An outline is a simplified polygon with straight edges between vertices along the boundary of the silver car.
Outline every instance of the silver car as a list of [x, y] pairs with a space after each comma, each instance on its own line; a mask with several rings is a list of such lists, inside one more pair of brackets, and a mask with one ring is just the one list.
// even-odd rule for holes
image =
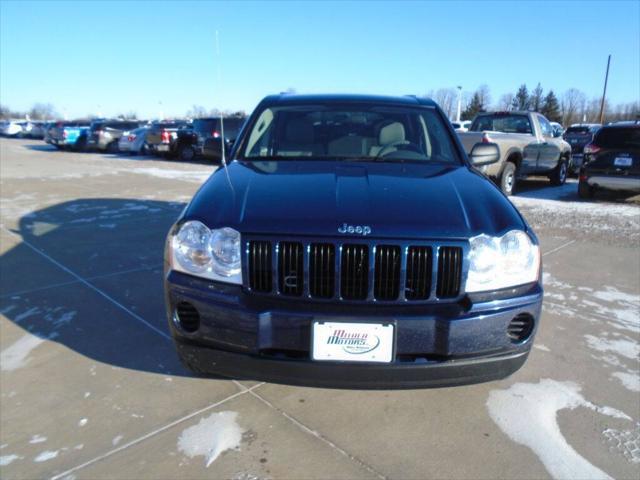
[[140, 154], [146, 154], [147, 152], [146, 135], [149, 129], [146, 127], [142, 127], [131, 131], [125, 131], [119, 139], [118, 146], [119, 151], [123, 152], [127, 152], [133, 155]]

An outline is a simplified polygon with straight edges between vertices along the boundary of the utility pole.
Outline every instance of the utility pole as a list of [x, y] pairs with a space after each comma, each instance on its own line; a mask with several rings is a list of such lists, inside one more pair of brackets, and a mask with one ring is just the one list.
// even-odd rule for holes
[[610, 65], [611, 55], [609, 55], [608, 58], [606, 73], [604, 87], [600, 110], [599, 121], [600, 125], [604, 123], [604, 111], [606, 92]]
[[456, 122], [460, 122], [461, 112], [461, 102], [462, 90], [462, 86], [457, 86], [458, 91], [458, 95], [457, 110]]

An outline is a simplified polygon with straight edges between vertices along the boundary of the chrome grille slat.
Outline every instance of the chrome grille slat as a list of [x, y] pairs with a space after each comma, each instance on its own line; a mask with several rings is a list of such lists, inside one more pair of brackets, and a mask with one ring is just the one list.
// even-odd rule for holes
[[304, 280], [303, 253], [303, 247], [301, 243], [297, 242], [280, 242], [278, 252], [278, 286], [280, 294], [298, 296], [303, 294]]
[[462, 266], [462, 249], [458, 247], [443, 246], [439, 248], [438, 263], [437, 298], [452, 298], [458, 296], [460, 289]]
[[400, 246], [380, 245], [376, 247], [374, 281], [374, 297], [378, 300], [395, 300], [399, 297], [400, 277]]
[[408, 250], [407, 257], [407, 267], [405, 297], [409, 300], [424, 300], [429, 298], [431, 289], [432, 255], [432, 251], [431, 247], [410, 246]]

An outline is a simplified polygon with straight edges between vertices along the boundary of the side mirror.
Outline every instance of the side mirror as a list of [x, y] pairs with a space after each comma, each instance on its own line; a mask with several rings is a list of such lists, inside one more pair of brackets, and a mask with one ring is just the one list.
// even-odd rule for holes
[[475, 167], [477, 167], [492, 164], [498, 162], [500, 158], [500, 151], [498, 145], [494, 143], [476, 143], [473, 147], [469, 155], [470, 162]]

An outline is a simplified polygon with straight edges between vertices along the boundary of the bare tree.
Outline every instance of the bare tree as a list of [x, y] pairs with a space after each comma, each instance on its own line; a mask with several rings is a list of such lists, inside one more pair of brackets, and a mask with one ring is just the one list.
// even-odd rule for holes
[[583, 110], [586, 101], [586, 97], [584, 93], [577, 89], [571, 88], [562, 95], [561, 108], [563, 121], [562, 122], [565, 126], [569, 126], [574, 123], [581, 121], [580, 114]]
[[206, 117], [208, 116], [207, 111], [203, 106], [197, 105], [193, 105], [191, 109], [187, 111], [186, 116], [189, 118], [201, 118]]
[[484, 109], [488, 108], [491, 103], [491, 98], [489, 86], [485, 84], [481, 84], [476, 91], [478, 95], [480, 102]]
[[453, 118], [453, 115], [457, 108], [457, 93], [455, 89], [449, 88], [443, 88], [437, 90], [431, 97], [442, 109], [448, 118]]
[[509, 93], [503, 94], [500, 98], [497, 104], [497, 109], [503, 111], [510, 111], [513, 103], [514, 98], [514, 94], [510, 92]]
[[56, 118], [57, 114], [53, 105], [49, 103], [37, 103], [33, 105], [28, 114], [31, 119], [36, 120], [47, 120], [51, 119]]

